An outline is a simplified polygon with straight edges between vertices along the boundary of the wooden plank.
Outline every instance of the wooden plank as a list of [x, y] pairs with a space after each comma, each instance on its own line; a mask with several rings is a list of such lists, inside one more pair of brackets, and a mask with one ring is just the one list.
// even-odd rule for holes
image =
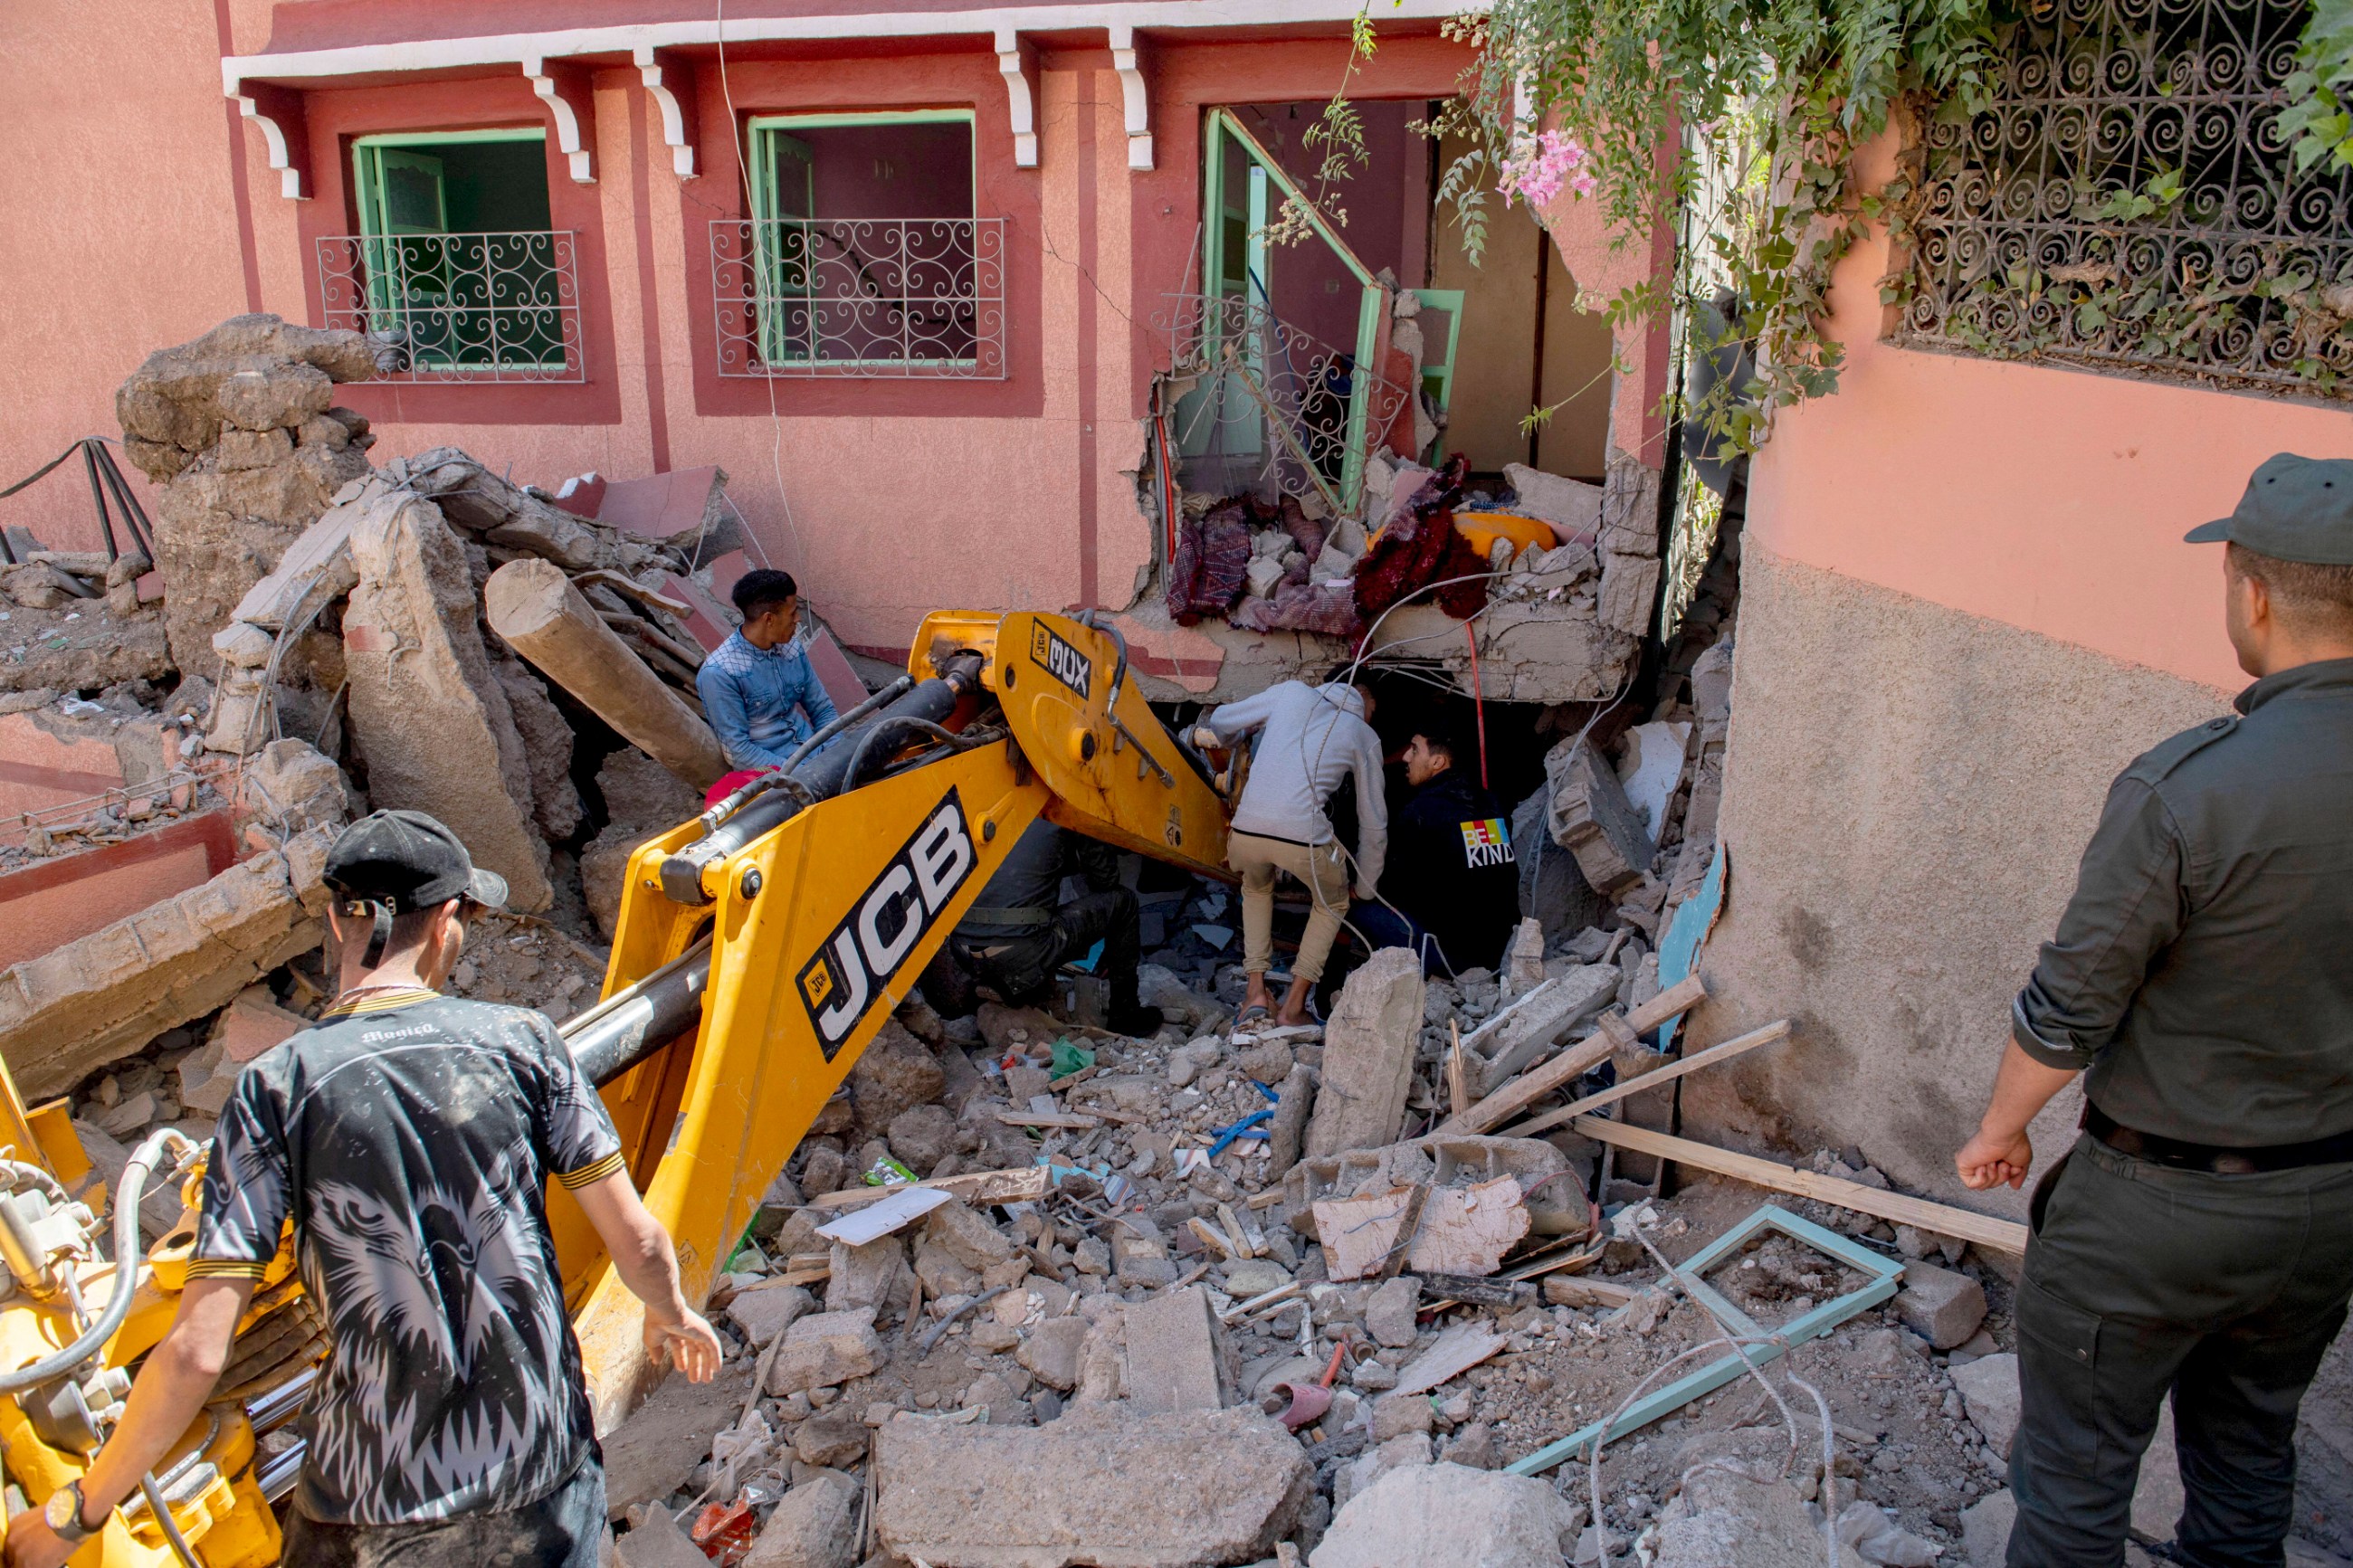
[[1607, 1034], [1597, 1034], [1565, 1049], [1550, 1060], [1529, 1069], [1433, 1131], [1437, 1134], [1483, 1134], [1609, 1058], [1613, 1047]]
[[1446, 1070], [1450, 1094], [1450, 1108], [1451, 1116], [1460, 1118], [1471, 1108], [1462, 1044], [1458, 1024], [1450, 1017], [1449, 1026], [1451, 1042]]
[[1625, 1018], [1629, 1027], [1638, 1035], [1645, 1034], [1693, 1007], [1706, 998], [1705, 985], [1699, 975], [1692, 973], [1631, 1010]]
[[1541, 1115], [1506, 1130], [1503, 1136], [1530, 1137], [1570, 1121], [1577, 1115], [1661, 1085], [1714, 1063], [1786, 1038], [1792, 1032], [1790, 1021], [1784, 1019], [1736, 1037]]
[[[1041, 1199], [1047, 1192], [1048, 1173], [1042, 1165], [1018, 1169], [968, 1173], [921, 1184], [940, 1188], [970, 1205], [1002, 1204]], [[812, 1198], [805, 1207], [827, 1213], [859, 1207], [887, 1196], [894, 1188], [887, 1186], [859, 1186]]]
[[1580, 1115], [1571, 1123], [1575, 1131], [1603, 1142], [1850, 1209], [2013, 1255], [2024, 1254], [2027, 1226], [1929, 1201], [1885, 1191], [1595, 1116]]
[[1549, 1304], [1614, 1309], [1628, 1305], [1644, 1293], [1642, 1289], [1608, 1281], [1586, 1279], [1576, 1276], [1546, 1279], [1543, 1288], [1546, 1300]]

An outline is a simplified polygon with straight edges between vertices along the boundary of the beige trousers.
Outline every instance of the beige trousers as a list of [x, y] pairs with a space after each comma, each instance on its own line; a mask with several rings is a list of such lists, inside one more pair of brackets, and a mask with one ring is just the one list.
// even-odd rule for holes
[[1314, 847], [1241, 833], [1229, 834], [1228, 865], [1242, 877], [1241, 901], [1246, 973], [1263, 974], [1270, 968], [1274, 885], [1278, 872], [1288, 873], [1309, 889], [1314, 902], [1292, 973], [1295, 980], [1320, 981], [1331, 948], [1349, 907], [1350, 878], [1345, 850], [1336, 840]]

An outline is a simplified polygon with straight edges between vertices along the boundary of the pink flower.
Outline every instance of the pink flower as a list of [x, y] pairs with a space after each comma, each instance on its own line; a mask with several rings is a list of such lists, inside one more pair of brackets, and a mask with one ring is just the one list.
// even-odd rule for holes
[[1497, 184], [1506, 207], [1512, 205], [1515, 196], [1525, 198], [1534, 208], [1546, 206], [1566, 188], [1578, 196], [1589, 195], [1597, 186], [1592, 174], [1584, 168], [1590, 156], [1573, 136], [1559, 131], [1546, 131], [1538, 136], [1522, 141], [1499, 168]]

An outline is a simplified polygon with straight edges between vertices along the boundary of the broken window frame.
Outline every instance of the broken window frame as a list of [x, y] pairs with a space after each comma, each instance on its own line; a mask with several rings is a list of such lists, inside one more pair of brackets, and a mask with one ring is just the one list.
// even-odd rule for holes
[[[970, 109], [827, 111], [784, 111], [754, 115], [745, 121], [751, 199], [747, 256], [740, 265], [751, 283], [754, 301], [747, 334], [757, 363], [748, 374], [792, 376], [934, 375], [973, 377], [1003, 375], [1002, 220], [980, 217], [977, 115]], [[813, 184], [799, 214], [780, 211], [778, 154], [797, 129], [947, 123], [965, 127], [972, 212], [961, 218], [846, 220], [861, 224], [962, 227], [963, 276], [972, 288], [971, 353], [961, 354], [827, 359], [814, 306], [804, 306], [805, 330], [796, 330], [788, 310], [757, 309], [758, 301], [818, 300], [809, 237], [827, 220], [815, 211]], [[881, 265], [905, 282], [910, 267], [938, 268], [938, 257], [911, 255], [902, 226], [896, 260], [884, 257]], [[797, 222], [804, 226], [798, 245], [788, 243], [786, 231]], [[861, 296], [889, 305], [884, 293], [865, 292]], [[857, 275], [871, 286], [868, 265], [860, 264]]]
[[388, 160], [399, 154], [420, 165], [434, 156], [422, 149], [482, 143], [546, 143], [545, 128], [511, 126], [435, 132], [379, 132], [355, 137], [351, 145], [353, 202], [360, 233], [319, 240], [322, 305], [330, 326], [344, 317], [389, 346], [385, 379], [584, 380], [574, 232], [546, 228], [519, 228], [453, 233], [447, 226], [447, 187], [438, 168], [433, 174], [438, 223], [430, 228], [396, 222], [387, 178]]
[[[1229, 108], [1209, 109], [1203, 135], [1203, 353], [1212, 361], [1223, 352], [1219, 341], [1225, 329], [1222, 307], [1229, 295], [1239, 290], [1248, 310], [1252, 285], [1256, 284], [1257, 306], [1272, 313], [1266, 286], [1267, 229], [1273, 217], [1268, 198], [1271, 186], [1303, 212], [1311, 228], [1360, 283], [1359, 310], [1343, 460], [1336, 495], [1326, 495], [1341, 512], [1352, 512], [1360, 505], [1368, 437], [1370, 390], [1384, 343], [1388, 293], [1300, 186]], [[1251, 178], [1246, 224], [1244, 277], [1237, 281], [1226, 276], [1224, 224], [1230, 218], [1226, 205], [1225, 155], [1228, 138], [1240, 147], [1248, 169], [1263, 172], [1263, 179]]]

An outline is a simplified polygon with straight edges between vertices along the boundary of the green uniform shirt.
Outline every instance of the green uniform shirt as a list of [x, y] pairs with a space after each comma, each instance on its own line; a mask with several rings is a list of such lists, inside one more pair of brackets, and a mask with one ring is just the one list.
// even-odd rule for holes
[[2013, 1035], [2026, 1054], [2049, 1066], [2085, 1069], [2086, 1096], [2117, 1123], [2149, 1134], [2232, 1148], [2292, 1143], [2353, 1130], [2353, 658], [2312, 663], [2259, 679], [2235, 700], [2241, 719], [2220, 718], [2155, 746], [2117, 777], [2084, 858], [2074, 895], [2013, 1008]]

